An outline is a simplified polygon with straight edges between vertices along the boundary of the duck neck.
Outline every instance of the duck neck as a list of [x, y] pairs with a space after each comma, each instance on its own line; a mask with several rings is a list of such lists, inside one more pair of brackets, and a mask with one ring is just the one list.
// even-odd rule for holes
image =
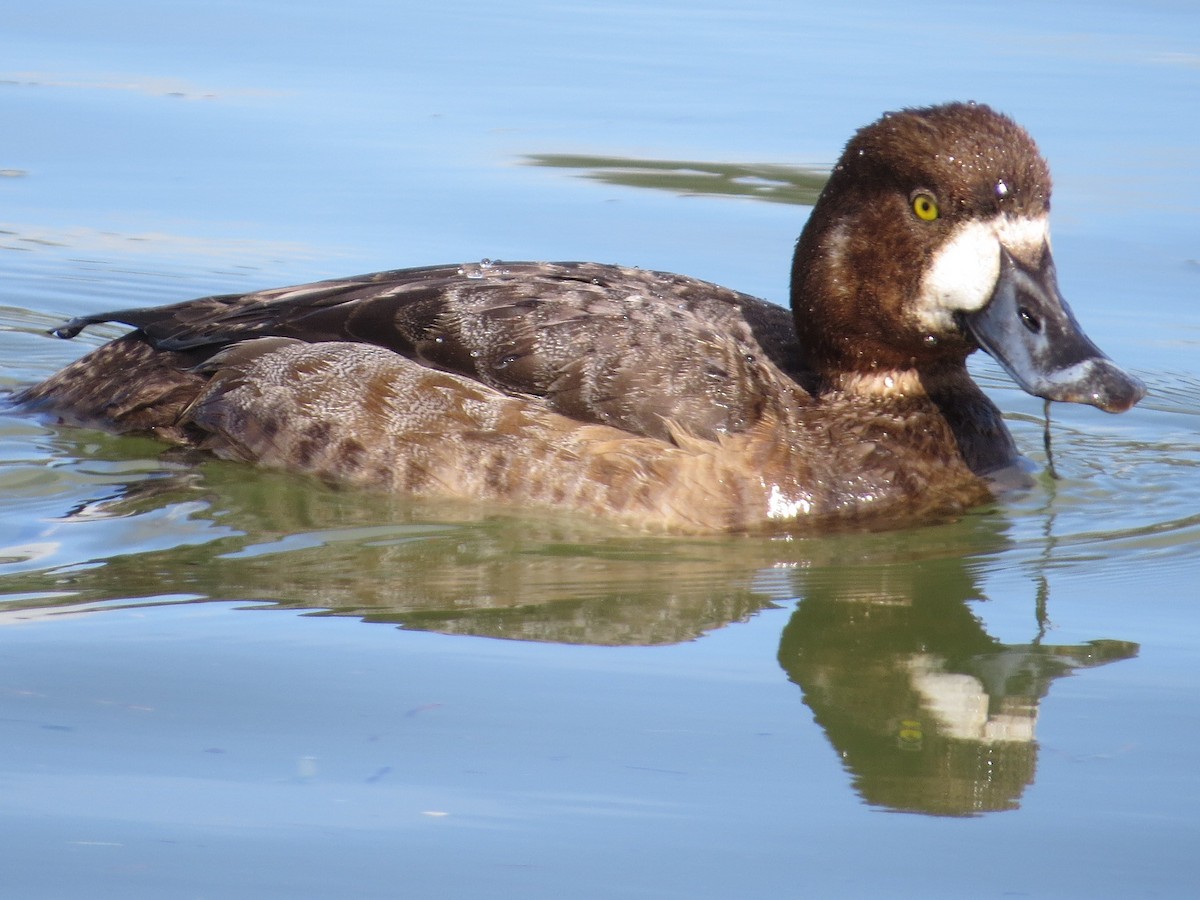
[[858, 404], [881, 405], [895, 416], [930, 423], [917, 433], [927, 436], [930, 428], [944, 428], [955, 444], [964, 464], [980, 477], [1012, 466], [1019, 460], [1019, 453], [998, 409], [970, 377], [964, 366], [929, 370], [920, 370], [913, 368], [864, 372], [846, 371], [825, 375], [818, 396], [822, 403], [852, 402]]
[[968, 396], [972, 398], [980, 392], [963, 366], [942, 366], [934, 368], [898, 366], [863, 369], [835, 367], [823, 369], [818, 376], [819, 394], [825, 396], [839, 396], [849, 398], [892, 400], [908, 398], [945, 402], [948, 398]]
[[819, 379], [821, 395], [836, 395], [848, 397], [890, 399], [908, 397], [923, 397], [928, 395], [920, 373], [915, 369], [901, 369], [877, 370], [867, 372], [851, 371], [828, 372]]

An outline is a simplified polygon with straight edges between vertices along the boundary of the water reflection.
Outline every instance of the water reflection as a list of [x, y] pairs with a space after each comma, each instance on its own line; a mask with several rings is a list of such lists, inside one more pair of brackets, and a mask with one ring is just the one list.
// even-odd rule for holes
[[535, 154], [524, 157], [529, 164], [545, 167], [581, 170], [583, 177], [606, 184], [664, 190], [683, 195], [736, 196], [771, 202], [810, 206], [814, 204], [829, 175], [820, 169], [776, 164], [746, 164], [669, 160], [657, 160], [591, 155], [551, 154]]
[[[1132, 657], [1138, 646], [1111, 639], [1063, 647], [1042, 642], [1037, 613], [1044, 601], [1041, 563], [1027, 555], [1031, 640], [1006, 644], [989, 635], [969, 604], [981, 599], [986, 561], [1015, 555], [1003, 516], [983, 513], [940, 526], [889, 534], [849, 534], [794, 541], [739, 538], [676, 540], [587, 531], [577, 522], [513, 520], [478, 507], [436, 508], [396, 498], [378, 498], [223, 462], [148, 461], [144, 446], [90, 433], [85, 447], [52, 430], [47, 449], [73, 463], [55, 470], [58, 479], [18, 484], [13, 504], [60, 506], [28, 543], [41, 549], [35, 559], [0, 552], [5, 614], [8, 618], [185, 599], [254, 601], [444, 633], [593, 645], [665, 644], [689, 640], [799, 597], [777, 655], [868, 803], [891, 809], [943, 815], [968, 815], [1014, 808], [1037, 771], [1037, 707], [1055, 679], [1076, 670]], [[106, 547], [107, 557], [87, 557], [93, 547]]]
[[853, 776], [856, 789], [870, 803], [897, 810], [946, 815], [967, 815], [1016, 808], [1024, 788], [1034, 781], [1037, 757], [1035, 734], [1039, 703], [1054, 680], [1077, 670], [1135, 656], [1139, 647], [1126, 641], [1098, 640], [1072, 646], [1042, 644], [1040, 634], [1028, 643], [1005, 644], [988, 635], [965, 602], [979, 596], [959, 560], [944, 560], [912, 569], [913, 583], [898, 587], [892, 577], [874, 598], [863, 594], [860, 584], [848, 595], [835, 580], [811, 587], [784, 631], [778, 655], [781, 666], [804, 693], [805, 701]]

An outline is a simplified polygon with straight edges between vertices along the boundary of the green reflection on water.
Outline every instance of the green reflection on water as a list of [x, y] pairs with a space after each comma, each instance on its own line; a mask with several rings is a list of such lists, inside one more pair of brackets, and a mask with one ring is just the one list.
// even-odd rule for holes
[[829, 176], [818, 169], [773, 164], [745, 164], [668, 160], [648, 160], [618, 157], [560, 154], [534, 154], [524, 157], [529, 164], [545, 167], [582, 170], [582, 177], [612, 185], [665, 190], [682, 195], [738, 196], [771, 202], [812, 206]]
[[873, 597], [862, 594], [860, 583], [847, 595], [842, 574], [832, 568], [812, 583], [782, 635], [778, 660], [790, 679], [802, 688], [806, 702], [853, 777], [856, 789], [867, 802], [895, 810], [957, 816], [1017, 808], [1023, 790], [1034, 781], [1038, 747], [1034, 736], [1040, 703], [1053, 681], [1074, 671], [1136, 656], [1139, 646], [1125, 641], [1097, 640], [1075, 645], [1044, 645], [1040, 635], [1026, 643], [1003, 643], [990, 636], [966, 603], [979, 595], [960, 559], [937, 559], [880, 571], [887, 588]]

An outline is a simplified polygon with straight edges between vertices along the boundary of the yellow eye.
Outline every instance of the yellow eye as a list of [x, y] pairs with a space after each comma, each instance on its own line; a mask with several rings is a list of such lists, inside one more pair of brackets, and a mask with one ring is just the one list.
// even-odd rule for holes
[[922, 192], [917, 194], [913, 199], [912, 204], [912, 208], [917, 217], [925, 221], [935, 221], [939, 216], [939, 208], [936, 200], [931, 194]]

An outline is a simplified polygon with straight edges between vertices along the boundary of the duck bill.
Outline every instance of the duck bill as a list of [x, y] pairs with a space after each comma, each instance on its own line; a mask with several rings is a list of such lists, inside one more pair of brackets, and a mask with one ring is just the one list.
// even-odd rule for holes
[[1089, 404], [1108, 412], [1122, 412], [1134, 406], [1146, 393], [1141, 381], [1118, 367], [1085, 335], [1059, 291], [1050, 248], [1044, 247], [1037, 268], [1019, 262], [1002, 246], [999, 278], [990, 301], [977, 312], [965, 314], [963, 323], [981, 347], [999, 362], [1019, 386], [1030, 394], [1049, 400]]

